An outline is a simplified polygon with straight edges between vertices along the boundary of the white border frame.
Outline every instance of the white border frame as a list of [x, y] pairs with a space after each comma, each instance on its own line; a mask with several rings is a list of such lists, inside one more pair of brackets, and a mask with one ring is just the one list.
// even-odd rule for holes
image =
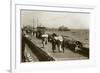
[[[96, 61], [95, 54], [96, 53], [94, 47], [95, 49], [95, 44], [94, 46], [95, 40], [95, 27], [94, 23], [95, 19], [94, 20], [95, 16], [95, 12], [94, 7], [90, 6], [82, 6], [76, 5], [56, 4], [57, 5], [41, 3], [40, 4], [38, 3], [26, 3], [28, 4], [22, 3], [22, 4], [18, 2], [13, 2], [12, 0], [11, 7], [12, 5], [11, 10], [11, 71], [12, 73], [16, 72], [16, 73], [20, 71], [33, 71], [33, 68], [36, 72], [39, 68], [39, 70], [43, 70], [47, 69], [51, 70], [56, 69], [71, 68], [88, 67], [94, 66], [96, 65]], [[90, 54], [90, 59], [88, 60], [74, 60], [68, 61], [52, 62], [45, 62], [37, 63], [39, 62], [27, 64], [21, 64], [20, 61], [20, 42], [19, 44], [20, 40], [20, 33], [19, 35], [20, 29], [20, 11], [21, 9], [25, 9], [40, 10], [59, 11], [70, 11], [74, 12], [89, 13], [91, 14], [91, 18], [90, 33], [90, 49], [91, 47]]]

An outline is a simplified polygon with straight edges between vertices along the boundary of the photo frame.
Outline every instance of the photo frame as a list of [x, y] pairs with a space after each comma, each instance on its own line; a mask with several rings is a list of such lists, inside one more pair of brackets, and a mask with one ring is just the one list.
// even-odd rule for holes
[[[11, 71], [12, 73], [16, 72], [25, 71], [37, 71], [38, 69], [41, 70], [50, 69], [48, 70], [58, 69], [56, 68], [60, 69], [67, 68], [65, 69], [70, 68], [74, 68], [94, 66], [96, 62], [95, 59], [95, 44], [94, 46], [95, 40], [95, 24], [94, 26], [95, 18], [95, 12], [94, 7], [90, 6], [75, 5], [63, 4], [56, 4], [42, 3], [26, 2], [28, 3], [24, 2], [17, 1], [19, 2], [13, 1], [11, 3], [11, 19], [10, 17], [11, 21]], [[21, 33], [21, 10], [27, 10], [44, 11], [55, 12], [59, 12], [63, 13], [61, 12], [82, 13], [80, 14], [85, 13], [90, 15], [89, 28], [89, 48], [91, 48], [89, 52], [89, 59], [87, 60], [79, 60], [78, 58], [78, 60], [58, 61], [42, 62], [35, 62], [27, 63], [29, 62], [23, 63], [21, 61], [21, 49], [20, 51], [21, 45], [21, 35], [20, 37]]]

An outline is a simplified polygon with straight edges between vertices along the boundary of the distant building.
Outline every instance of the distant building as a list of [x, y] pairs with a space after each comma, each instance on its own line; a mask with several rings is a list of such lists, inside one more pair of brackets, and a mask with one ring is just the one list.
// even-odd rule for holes
[[68, 27], [61, 26], [57, 29], [60, 31], [70, 31], [70, 29], [68, 29]]

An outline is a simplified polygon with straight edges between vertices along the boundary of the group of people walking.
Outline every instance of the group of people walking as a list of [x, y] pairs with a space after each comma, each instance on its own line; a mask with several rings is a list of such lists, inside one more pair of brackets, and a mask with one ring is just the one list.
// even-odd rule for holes
[[72, 40], [68, 40], [63, 38], [65, 37], [61, 35], [57, 35], [56, 33], [55, 33], [48, 35], [49, 34], [44, 34], [42, 35], [42, 39], [43, 49], [47, 43], [50, 42], [52, 46], [52, 51], [55, 52], [56, 52], [57, 48], [58, 50], [58, 52], [63, 52], [64, 54], [65, 48], [67, 48], [73, 50], [75, 52], [76, 52], [82, 48], [83, 46], [81, 42], [80, 41]]
[[42, 35], [42, 39], [43, 49], [47, 43], [50, 42], [52, 45], [52, 50], [54, 53], [57, 47], [59, 52], [64, 52], [64, 47], [62, 46], [63, 42], [63, 37], [59, 35], [58, 35], [55, 33], [54, 33], [50, 35], [46, 34], [44, 34]]

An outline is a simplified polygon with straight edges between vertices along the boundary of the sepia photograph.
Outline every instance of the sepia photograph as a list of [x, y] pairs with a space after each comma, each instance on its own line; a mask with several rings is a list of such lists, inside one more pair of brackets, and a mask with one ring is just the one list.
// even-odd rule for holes
[[20, 46], [21, 53], [20, 51], [21, 57], [21, 61], [22, 63], [33, 62], [42, 62], [55, 61], [59, 61], [84, 60], [89, 60], [90, 58], [89, 51], [90, 53], [89, 40], [89, 34], [90, 16], [91, 16], [89, 12], [80, 12], [62, 11], [58, 11], [40, 10], [33, 10], [21, 9], [20, 12], [20, 27], [21, 25], [20, 31], [21, 35], [20, 33], [21, 39], [20, 38], [21, 44], [21, 48]]

